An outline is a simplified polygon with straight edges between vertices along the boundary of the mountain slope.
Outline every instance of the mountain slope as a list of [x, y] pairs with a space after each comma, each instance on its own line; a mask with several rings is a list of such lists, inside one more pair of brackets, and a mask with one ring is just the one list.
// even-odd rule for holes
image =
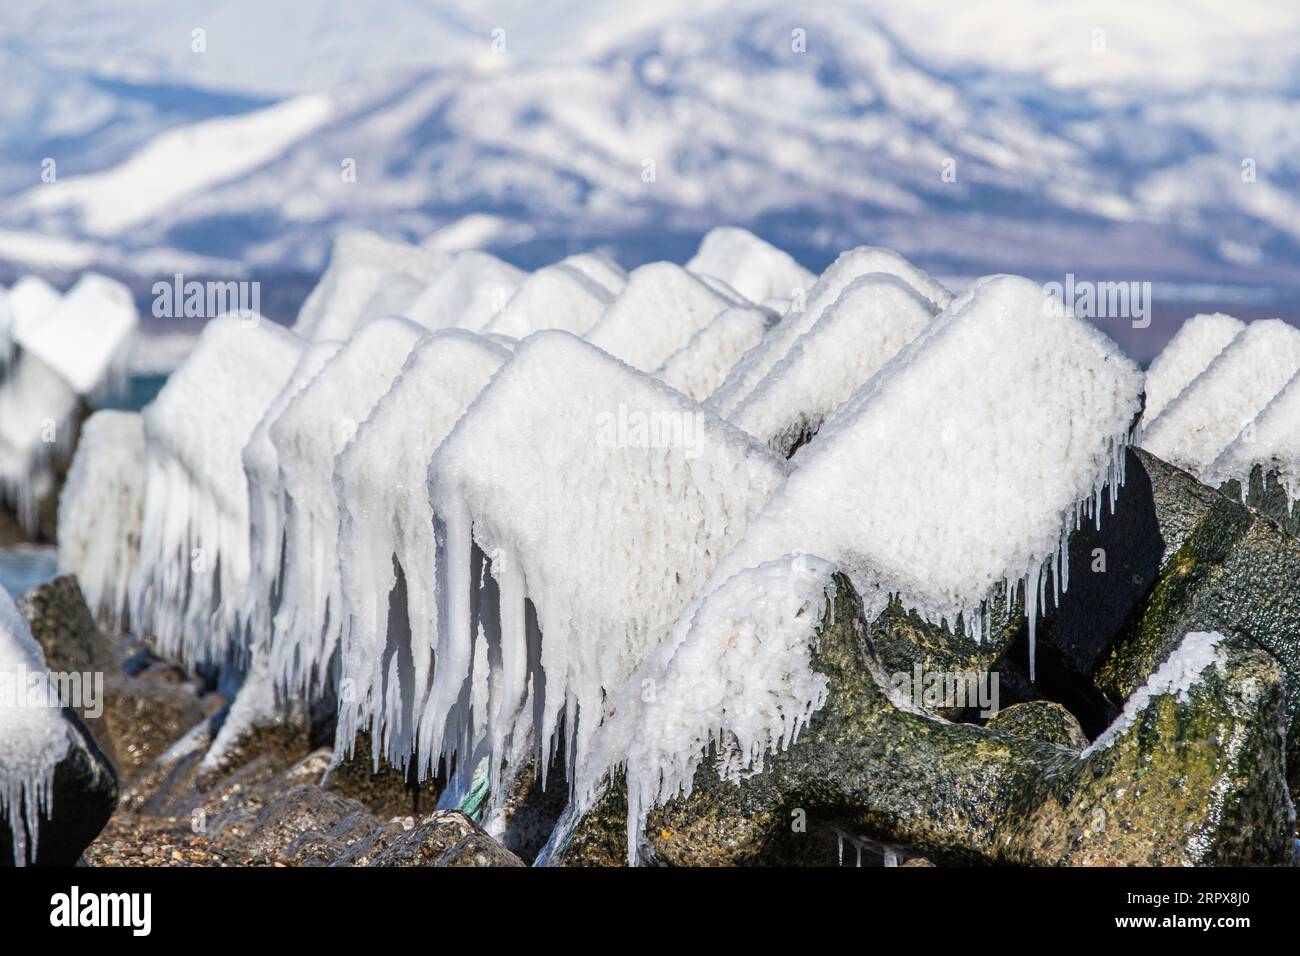
[[[161, 148], [156, 137], [93, 179], [29, 188], [0, 217], [6, 232], [109, 242], [121, 265], [147, 273], [169, 256], [261, 271], [319, 269], [334, 231], [344, 222], [415, 237], [470, 219], [491, 249], [529, 267], [595, 243], [630, 265], [658, 256], [685, 260], [702, 232], [721, 221], [750, 225], [818, 269], [833, 250], [865, 241], [893, 246], [932, 269], [965, 275], [1010, 269], [1031, 274], [1295, 286], [1290, 265], [1299, 250], [1295, 89], [1257, 84], [1209, 91], [1187, 85], [1181, 67], [1154, 87], [1076, 88], [1065, 78], [1055, 85], [969, 57], [956, 65], [947, 33], [920, 43], [915, 15], [879, 1], [909, 32], [910, 44], [858, 5], [827, 5], [794, 13], [767, 3], [715, 14], [705, 2], [698, 18], [671, 23], [557, 14], [551, 28], [508, 29], [507, 54], [488, 53], [483, 32], [492, 18], [440, 4], [449, 66], [412, 73], [350, 64], [335, 73], [353, 77], [330, 93], [330, 112], [256, 151], [216, 162], [217, 169], [121, 214], [105, 214], [107, 189]], [[1130, 56], [1156, 42], [1162, 5], [1143, 22], [1144, 47], [1113, 25], [1106, 40]], [[574, 36], [548, 57], [523, 55], [518, 46], [561, 36], [566, 25]], [[1042, 36], [1046, 25], [1026, 20], [1013, 66], [1042, 60], [1022, 36]], [[1262, 30], [1258, 6], [1246, 3], [1248, 28]], [[1241, 181], [1245, 158], [1256, 162], [1256, 182]], [[364, 24], [358, 48], [374, 42], [375, 24]], [[806, 53], [792, 48], [793, 31], [801, 31]], [[507, 4], [508, 15], [522, 17], [525, 4]]]

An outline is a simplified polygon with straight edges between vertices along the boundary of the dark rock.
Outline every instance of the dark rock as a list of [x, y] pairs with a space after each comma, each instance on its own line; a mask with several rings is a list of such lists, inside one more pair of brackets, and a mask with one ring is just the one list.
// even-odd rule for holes
[[423, 817], [413, 828], [396, 837], [388, 846], [371, 858], [370, 866], [524, 865], [520, 860], [499, 844], [462, 812], [453, 810], [440, 810]]
[[[97, 701], [82, 700], [76, 709], [102, 751], [110, 758], [124, 783], [151, 766], [165, 750], [188, 730], [212, 714], [223, 702], [217, 695], [200, 695], [201, 688], [177, 668], [154, 659], [136, 668], [134, 676], [124, 672], [116, 645], [97, 626], [74, 576], [61, 576], [28, 592], [19, 602], [52, 672], [80, 675], [81, 682], [98, 688]], [[97, 715], [87, 712], [90, 702], [101, 712]]]
[[415, 825], [412, 818], [408, 817], [403, 820], [393, 819], [379, 825], [344, 849], [329, 863], [333, 866], [367, 866], [405, 833]]
[[[40, 814], [35, 865], [73, 866], [107, 824], [118, 803], [118, 784], [113, 768], [73, 710], [65, 707], [62, 712], [68, 727], [68, 752], [55, 769], [48, 811]], [[0, 816], [0, 867], [13, 864], [14, 840], [5, 816]]]
[[235, 827], [215, 828], [210, 835], [214, 840], [236, 846], [250, 857], [277, 858], [303, 834], [309, 831], [323, 832], [333, 842], [346, 847], [349, 834], [353, 835], [353, 841], [379, 824], [359, 803], [325, 791], [312, 784], [302, 784], [292, 788], [282, 796], [266, 805], [246, 831], [241, 832]]
[[1040, 700], [1020, 703], [1001, 710], [990, 718], [984, 726], [989, 729], [1016, 736], [1040, 740], [1078, 751], [1085, 749], [1089, 742], [1077, 720], [1064, 706], [1050, 701]]
[[440, 867], [519, 867], [525, 866], [522, 860], [484, 832], [480, 830], [470, 834], [446, 851], [433, 865]]
[[111, 642], [101, 633], [90, 612], [74, 576], [62, 576], [33, 589], [18, 600], [18, 607], [30, 624], [33, 636], [42, 647], [48, 669], [53, 673], [74, 675], [83, 688], [79, 700], [64, 700], [72, 705], [102, 751], [115, 766], [120, 764], [108, 714], [108, 683], [118, 672], [119, 664]]
[[500, 843], [508, 850], [530, 864], [545, 844], [568, 803], [568, 796], [563, 759], [561, 754], [552, 763], [548, 771], [547, 785], [543, 787], [541, 777], [532, 761], [519, 773], [493, 808], [491, 816], [494, 832], [499, 833]]
[[223, 699], [214, 694], [199, 695], [194, 684], [177, 684], [118, 675], [109, 685], [106, 713], [108, 725], [124, 780], [129, 780], [151, 767], [168, 748], [194, 726], [208, 718], [223, 705]]
[[[1184, 697], [1157, 695], [1110, 747], [1081, 755], [1060, 746], [897, 708], [885, 694], [886, 677], [873, 650], [852, 588], [841, 578], [834, 606], [828, 610], [812, 665], [829, 679], [829, 698], [788, 751], [768, 757], [764, 771], [738, 784], [721, 781], [708, 761], [696, 775], [694, 792], [652, 812], [646, 826], [644, 856], [667, 865], [781, 863], [799, 860], [799, 843], [826, 827], [863, 833], [937, 860], [1002, 864], [1258, 865], [1290, 862], [1295, 818], [1284, 779], [1281, 671], [1268, 656], [1235, 645], [1226, 649], [1222, 671], [1210, 666]], [[559, 845], [554, 860], [570, 864], [606, 864], [624, 858], [626, 798], [617, 781]]]
[[[1190, 631], [1219, 631], [1244, 644], [1262, 649], [1276, 660], [1288, 678], [1289, 763], [1292, 785], [1300, 785], [1300, 734], [1293, 729], [1300, 712], [1300, 541], [1267, 517], [1197, 482], [1193, 477], [1143, 452], [1137, 453], [1165, 503], [1161, 523], [1166, 555], [1153, 588], [1103, 655], [1099, 655], [1088, 673], [1095, 687], [1116, 705], [1125, 699]], [[1165, 520], [1163, 514], [1176, 515], [1178, 520]]]
[[407, 771], [392, 766], [381, 758], [377, 772], [370, 747], [369, 735], [363, 732], [357, 738], [353, 755], [331, 770], [322, 787], [343, 796], [360, 801], [381, 818], [416, 816], [436, 806], [442, 789], [442, 781], [435, 778], [416, 783], [413, 770]]

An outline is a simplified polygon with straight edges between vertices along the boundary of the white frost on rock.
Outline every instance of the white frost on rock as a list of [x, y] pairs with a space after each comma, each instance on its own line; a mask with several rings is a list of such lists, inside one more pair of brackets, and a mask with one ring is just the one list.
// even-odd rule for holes
[[788, 456], [800, 440], [816, 432], [826, 417], [864, 385], [877, 371], [925, 328], [938, 309], [903, 280], [888, 274], [872, 273], [851, 281], [806, 334], [800, 337], [743, 402], [727, 418], [784, 456]]
[[939, 310], [946, 309], [952, 300], [952, 294], [933, 278], [893, 251], [883, 248], [863, 246], [844, 252], [824, 271], [802, 301], [797, 296], [787, 312], [761, 343], [740, 361], [708, 402], [709, 406], [724, 416], [729, 415], [788, 352], [795, 342], [815, 325], [825, 309], [831, 305], [854, 279], [870, 273], [883, 273], [896, 276], [906, 282]]
[[404, 275], [425, 284], [447, 264], [450, 258], [444, 253], [388, 239], [369, 231], [353, 229], [341, 232], [335, 240], [328, 267], [301, 307], [293, 330], [308, 340], [345, 339], [360, 322], [369, 317], [367, 307], [384, 284]]
[[270, 436], [271, 427], [290, 403], [342, 346], [341, 342], [331, 340], [305, 344], [290, 377], [257, 424], [242, 452], [242, 460], [249, 498], [250, 544], [250, 574], [240, 621], [254, 645], [269, 643], [272, 619], [278, 606], [286, 506], [276, 450]]
[[833, 564], [806, 556], [788, 556], [736, 573], [692, 603], [680, 616], [669, 638], [656, 648], [631, 678], [606, 701], [605, 718], [588, 752], [580, 755], [574, 782], [575, 806], [585, 810], [600, 793], [606, 773], [621, 765], [627, 772], [629, 861], [636, 864], [646, 817], [652, 807], [692, 791], [695, 774], [712, 747], [716, 750], [716, 768], [721, 778], [737, 782], [763, 769], [766, 753], [788, 749], [808, 720], [826, 701], [827, 679], [812, 669], [811, 654], [833, 587]]
[[668, 262], [652, 262], [633, 270], [624, 289], [586, 336], [587, 340], [641, 371], [653, 372], [718, 314], [737, 303], [679, 265]]
[[1228, 315], [1216, 314], [1199, 314], [1185, 321], [1174, 336], [1151, 364], [1146, 376], [1146, 404], [1143, 419], [1144, 426], [1149, 426], [1163, 411], [1246, 327], [1245, 323]]
[[[816, 438], [796, 454], [788, 477], [713, 571], [665, 641], [606, 705], [607, 718], [577, 762], [575, 805], [582, 809], [598, 795], [607, 772], [627, 760], [629, 857], [635, 862], [648, 809], [692, 788], [693, 777], [710, 746], [716, 746], [724, 779], [761, 770], [764, 754], [784, 748], [824, 700], [825, 685], [811, 668], [809, 655], [838, 568], [848, 573], [873, 619], [893, 596], [928, 620], [953, 626], [959, 619], [971, 636], [982, 636], [989, 600], [998, 586], [1022, 580], [1031, 628], [1051, 573], [1054, 592], [1069, 583], [1063, 577], [1066, 540], [1085, 509], [1100, 515], [1103, 489], [1110, 484], [1112, 507], [1132, 420], [1140, 405], [1142, 374], [1095, 327], [1052, 309], [1041, 286], [1021, 277], [981, 278], [824, 423]], [[563, 823], [551, 842], [562, 841]]]
[[394, 381], [415, 344], [427, 334], [427, 329], [399, 317], [380, 317], [365, 321], [291, 401], [270, 428], [284, 494], [283, 557], [280, 603], [273, 620], [271, 667], [276, 680], [291, 696], [309, 698], [313, 689], [330, 683], [328, 668], [339, 639], [343, 615], [339, 561], [339, 510], [333, 482], [335, 460]]
[[559, 264], [576, 270], [606, 290], [613, 297], [617, 297], [626, 285], [628, 274], [622, 267], [607, 257], [597, 253], [579, 253], [564, 258]]
[[0, 500], [13, 505], [20, 526], [29, 533], [35, 530], [39, 521], [38, 506], [43, 497], [54, 489], [54, 467], [65, 461], [72, 443], [73, 425], [81, 400], [68, 381], [37, 356], [18, 352], [0, 386]]
[[525, 278], [501, 311], [482, 328], [485, 333], [504, 335], [518, 339], [543, 329], [559, 329], [581, 335], [591, 328], [614, 299], [612, 293], [577, 269], [562, 263], [540, 269]]
[[130, 343], [138, 318], [130, 292], [121, 283], [88, 273], [63, 297], [40, 279], [23, 279], [5, 295], [6, 318], [0, 331], [0, 352], [0, 456], [0, 498], [14, 506], [20, 525], [30, 533], [37, 527], [39, 501], [54, 488], [54, 467], [66, 461], [75, 440], [73, 425], [82, 400], [104, 393], [124, 380]]
[[458, 328], [480, 331], [502, 310], [527, 276], [525, 272], [488, 253], [471, 250], [454, 254], [449, 263], [432, 277], [419, 296], [404, 313], [407, 318], [429, 329]]
[[[412, 351], [401, 372], [336, 461], [334, 481], [340, 512], [339, 550], [345, 615], [342, 636], [337, 753], [350, 756], [358, 730], [369, 731], [376, 767], [382, 755], [396, 766], [404, 766], [414, 750], [415, 719], [429, 689], [437, 616], [436, 573], [438, 548], [428, 490], [428, 470], [434, 452], [495, 372], [511, 356], [509, 351], [487, 338], [461, 330], [446, 330], [431, 334]], [[399, 614], [390, 619], [390, 600]]]
[[992, 276], [979, 280], [823, 423], [817, 437], [795, 454], [789, 478], [719, 568], [716, 579], [794, 552], [816, 555], [844, 567], [865, 600], [893, 594], [924, 619], [980, 637], [987, 626], [987, 602], [999, 585], [1023, 584], [1032, 655], [1035, 622], [1051, 576], [1053, 596], [1066, 587], [1065, 544], [1085, 513], [1100, 523], [1103, 495], [1108, 486], [1111, 508], [1123, 479], [1128, 432], [1141, 403], [1142, 372], [1103, 334], [1084, 321], [1051, 311], [1040, 284], [1014, 276]]
[[1266, 407], [1254, 422], [1225, 449], [1206, 470], [1201, 480], [1215, 487], [1233, 479], [1238, 480], [1243, 501], [1249, 489], [1252, 471], [1257, 466], [1261, 468], [1264, 478], [1273, 473], [1287, 496], [1289, 506], [1292, 510], [1300, 499], [1300, 371], [1291, 381]]
[[90, 396], [121, 384], [124, 379], [132, 336], [139, 321], [131, 291], [121, 283], [96, 274], [85, 274], [54, 308], [39, 319], [23, 322], [16, 334], [17, 347], [25, 354], [37, 357], [67, 381], [79, 396]]
[[796, 262], [789, 254], [742, 228], [725, 226], [712, 229], [704, 237], [694, 257], [685, 266], [692, 273], [716, 277], [750, 300], [758, 302], [771, 298], [793, 299], [800, 293], [806, 294], [816, 280], [815, 276]]
[[776, 312], [759, 305], [737, 305], [722, 311], [684, 345], [670, 356], [656, 373], [657, 377], [695, 401], [702, 402], [717, 389], [732, 368], [748, 350], [756, 346], [778, 317]]
[[286, 721], [292, 713], [292, 702], [278, 694], [270, 663], [270, 647], [263, 641], [251, 647], [249, 661], [238, 690], [217, 732], [200, 763], [200, 773], [208, 773], [220, 769], [233, 750], [257, 728], [272, 726]]
[[36, 858], [40, 815], [50, 813], [54, 771], [69, 749], [69, 729], [62, 716], [58, 695], [49, 678], [42, 650], [33, 637], [28, 624], [5, 589], [0, 586], [0, 806], [13, 837], [13, 863], [21, 867]]
[[38, 322], [56, 309], [61, 299], [61, 294], [45, 280], [37, 276], [24, 276], [11, 287], [8, 293], [8, 301], [13, 314], [13, 328], [15, 336], [24, 327]]
[[[445, 543], [437, 574], [442, 605], [432, 689], [420, 725], [420, 766], [427, 772], [440, 757], [458, 754], [461, 773], [470, 773], [481, 755], [490, 757], [489, 775], [496, 785], [503, 756], [518, 750], [519, 734], [528, 732], [545, 768], [563, 721], [571, 770], [599, 723], [606, 695], [615, 691], [667, 634], [675, 619], [780, 481], [785, 465], [762, 446], [683, 396], [565, 332], [540, 332], [526, 339], [470, 408], [433, 457], [428, 485]], [[471, 689], [482, 680], [473, 667], [486, 641], [487, 702]], [[490, 562], [490, 580], [500, 598], [489, 595], [479, 553]], [[485, 741], [474, 728], [483, 724], [476, 706], [486, 710]], [[522, 711], [531, 686], [534, 708]]]
[[0, 382], [2, 382], [13, 359], [15, 344], [14, 340], [16, 319], [9, 301], [9, 294], [7, 290], [0, 288]]
[[145, 447], [145, 489], [139, 565], [130, 584], [132, 624], [138, 632], [155, 634], [160, 654], [188, 662], [219, 661], [230, 648], [249, 577], [249, 531], [248, 494], [241, 454], [253, 430], [292, 372], [303, 346], [300, 337], [262, 318], [255, 321], [223, 317], [208, 321], [194, 349], [143, 412]]
[[1241, 432], [1250, 426], [1265, 407], [1300, 370], [1300, 330], [1278, 319], [1254, 321], [1197, 376], [1142, 433], [1141, 446], [1151, 453], [1199, 477]]
[[58, 560], [61, 573], [75, 573], [88, 605], [96, 615], [120, 628], [127, 618], [129, 579], [138, 563], [142, 527], [145, 474], [145, 447], [142, 415], [135, 413], [103, 409], [90, 416], [81, 428], [78, 446], [59, 499], [58, 530]]
[[1155, 698], [1172, 694], [1181, 703], [1189, 702], [1191, 689], [1201, 682], [1207, 669], [1213, 665], [1221, 674], [1226, 670], [1227, 646], [1222, 644], [1224, 636], [1217, 632], [1190, 632], [1168, 658], [1152, 675], [1143, 686], [1131, 694], [1119, 716], [1091, 745], [1081, 752], [1081, 758], [1086, 758], [1095, 752], [1109, 748], [1121, 736], [1130, 729]]

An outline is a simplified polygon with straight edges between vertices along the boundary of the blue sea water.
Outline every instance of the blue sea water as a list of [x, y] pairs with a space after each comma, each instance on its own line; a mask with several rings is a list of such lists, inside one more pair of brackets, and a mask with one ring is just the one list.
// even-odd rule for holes
[[16, 597], [54, 577], [57, 572], [57, 560], [55, 547], [47, 545], [20, 545], [8, 548], [0, 548], [0, 585], [12, 596]]

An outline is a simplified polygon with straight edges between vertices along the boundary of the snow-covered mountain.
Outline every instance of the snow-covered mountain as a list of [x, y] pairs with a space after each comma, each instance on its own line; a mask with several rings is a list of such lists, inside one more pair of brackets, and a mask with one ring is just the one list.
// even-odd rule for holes
[[[1281, 51], [1300, 34], [1300, 15], [1267, 4], [1244, 2], [1230, 20], [1209, 4], [1041, 3], [960, 5], [877, 0], [795, 10], [772, 2], [627, 4], [428, 3], [405, 0], [354, 13], [314, 4], [176, 3], [145, 19], [125, 0], [92, 0], [75, 22], [31, 1], [18, 3], [0, 38], [0, 69], [23, 94], [1, 107], [0, 259], [75, 268], [93, 264], [147, 277], [177, 269], [226, 273], [316, 272], [339, 225], [365, 225], [393, 235], [422, 236], [451, 225], [445, 245], [482, 244], [526, 267], [595, 245], [630, 265], [652, 258], [685, 259], [704, 230], [722, 221], [748, 225], [820, 269], [834, 250], [865, 241], [888, 245], [949, 276], [1001, 271], [1290, 289], [1300, 241], [1300, 78]], [[40, 182], [40, 157], [58, 159], [58, 182]], [[191, 31], [203, 28], [207, 52], [192, 52]]]

